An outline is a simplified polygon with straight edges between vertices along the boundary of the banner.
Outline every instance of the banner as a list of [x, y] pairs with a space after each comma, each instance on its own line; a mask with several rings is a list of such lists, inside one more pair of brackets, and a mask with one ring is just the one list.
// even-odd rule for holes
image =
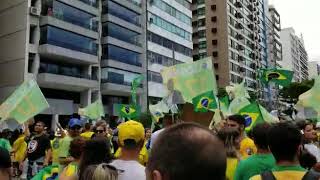
[[205, 92], [212, 91], [216, 94], [217, 93], [216, 78], [215, 80], [214, 70], [212, 67], [212, 60], [210, 57], [205, 59], [197, 61], [190, 63], [185, 63], [165, 68], [161, 71], [162, 79], [163, 77], [163, 82], [168, 88], [169, 92], [178, 91], [178, 95], [180, 92], [182, 96], [185, 101], [191, 103], [193, 98]]
[[97, 120], [100, 119], [100, 118], [105, 116], [103, 104], [100, 98], [99, 100], [98, 100], [84, 108], [79, 108], [79, 114], [83, 116], [90, 117], [88, 118], [93, 119]]
[[135, 78], [132, 82], [131, 91], [132, 103], [136, 105], [137, 103], [137, 89], [142, 82], [143, 78], [142, 74], [141, 76], [140, 74], [139, 76]]
[[291, 83], [293, 76], [293, 71], [286, 70], [282, 69], [261, 69], [260, 72], [260, 79], [264, 84], [268, 84], [270, 82], [275, 82], [275, 83], [284, 87], [289, 85]]
[[0, 114], [1, 120], [11, 119], [15, 119], [17, 121], [22, 124], [23, 123], [36, 115], [40, 113], [49, 107], [49, 105], [41, 91], [35, 80], [31, 79], [31, 80], [26, 81], [19, 86], [13, 93], [0, 107]]
[[141, 110], [140, 106], [131, 105], [119, 104], [115, 104], [116, 111], [118, 112], [120, 117], [131, 119], [137, 118], [140, 114]]

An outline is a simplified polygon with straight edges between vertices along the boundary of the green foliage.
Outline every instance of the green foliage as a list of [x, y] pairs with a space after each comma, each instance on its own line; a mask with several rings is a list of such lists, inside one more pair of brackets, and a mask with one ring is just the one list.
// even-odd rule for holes
[[314, 83], [314, 82], [313, 78], [312, 80], [307, 80], [303, 81], [300, 83], [298, 82], [294, 82], [290, 84], [290, 85], [281, 89], [279, 93], [282, 100], [288, 103], [295, 103], [297, 102], [300, 95], [307, 91], [311, 89]]

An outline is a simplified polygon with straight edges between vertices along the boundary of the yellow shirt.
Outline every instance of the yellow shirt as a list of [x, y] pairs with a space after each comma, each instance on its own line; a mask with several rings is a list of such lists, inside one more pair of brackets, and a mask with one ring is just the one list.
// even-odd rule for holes
[[237, 165], [238, 165], [238, 159], [236, 158], [227, 158], [227, 162], [226, 175], [227, 179], [232, 180], [234, 179], [234, 177]]
[[81, 133], [80, 136], [84, 138], [86, 140], [90, 140], [92, 136], [94, 133], [95, 132], [89, 131], [87, 132]]
[[[275, 166], [272, 170], [273, 175], [275, 176], [277, 180], [301, 180], [306, 173], [306, 170], [299, 166]], [[256, 175], [249, 179], [252, 180], [260, 180], [262, 179], [260, 175]]]
[[257, 153], [257, 149], [255, 145], [253, 140], [248, 137], [245, 137], [240, 143], [240, 150], [241, 158], [244, 159], [245, 159], [251, 155], [255, 154]]
[[26, 136], [22, 135], [15, 141], [14, 140], [13, 147], [14, 151], [15, 149], [14, 160], [15, 162], [19, 162], [23, 161], [24, 156], [27, 149], [27, 143], [25, 141], [25, 137]]
[[[140, 164], [145, 166], [148, 161], [148, 151], [145, 145], [146, 143], [145, 141], [144, 145], [141, 150], [139, 155], [139, 159], [138, 159]], [[114, 155], [115, 158], [119, 158], [121, 154], [121, 147], [119, 147]]]
[[55, 139], [51, 140], [52, 154], [52, 163], [55, 164], [59, 164], [59, 155], [60, 139], [62, 138], [53, 138]]

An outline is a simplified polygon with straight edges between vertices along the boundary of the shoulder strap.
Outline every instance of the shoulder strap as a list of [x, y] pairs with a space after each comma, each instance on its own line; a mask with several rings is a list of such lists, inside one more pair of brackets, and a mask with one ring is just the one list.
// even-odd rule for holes
[[308, 171], [303, 177], [302, 180], [319, 180], [320, 176], [320, 173], [318, 174], [314, 172], [312, 170]]
[[275, 176], [274, 175], [271, 171], [266, 171], [260, 174], [261, 178], [261, 180], [276, 180]]

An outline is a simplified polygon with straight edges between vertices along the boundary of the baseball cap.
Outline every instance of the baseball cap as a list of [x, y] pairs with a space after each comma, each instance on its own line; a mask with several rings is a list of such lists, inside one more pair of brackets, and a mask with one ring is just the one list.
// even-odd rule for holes
[[124, 141], [129, 139], [133, 140], [137, 143], [144, 139], [145, 137], [145, 133], [143, 125], [141, 123], [134, 121], [130, 120], [126, 122], [119, 125], [118, 128], [118, 138], [119, 142], [123, 147], [124, 145]]
[[9, 150], [3, 149], [5, 148], [0, 147], [0, 168], [10, 168], [11, 166], [11, 162], [10, 155], [8, 151]]
[[71, 128], [78, 125], [78, 126], [82, 127], [82, 123], [80, 119], [74, 118], [72, 118], [69, 120], [68, 127]]

